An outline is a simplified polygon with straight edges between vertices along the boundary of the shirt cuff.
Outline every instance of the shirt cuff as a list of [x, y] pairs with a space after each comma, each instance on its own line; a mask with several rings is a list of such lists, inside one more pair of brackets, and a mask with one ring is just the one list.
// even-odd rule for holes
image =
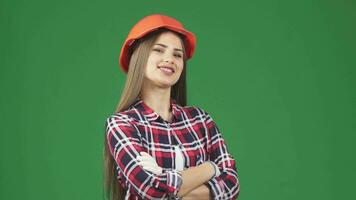
[[178, 170], [173, 169], [173, 170], [166, 171], [167, 176], [166, 179], [166, 183], [168, 187], [169, 199], [180, 199], [177, 195], [180, 189], [183, 182], [182, 181], [182, 172]]
[[220, 176], [221, 172], [220, 174], [220, 170], [218, 166], [217, 167], [217, 163], [216, 165], [213, 161], [209, 161], [214, 167], [215, 175], [213, 176], [217, 177], [215, 176]]
[[211, 194], [211, 198], [215, 200], [224, 199], [224, 185], [223, 180], [218, 176], [216, 176], [212, 178], [207, 182], [205, 184], [209, 187]]

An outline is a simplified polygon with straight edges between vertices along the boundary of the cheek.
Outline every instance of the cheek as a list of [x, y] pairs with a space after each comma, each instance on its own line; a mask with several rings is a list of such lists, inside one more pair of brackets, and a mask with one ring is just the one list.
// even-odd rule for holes
[[146, 71], [151, 71], [156, 69], [157, 67], [156, 60], [153, 58], [149, 58], [147, 62], [146, 69]]
[[181, 73], [183, 70], [184, 64], [182, 60], [181, 62], [178, 62], [180, 63], [176, 66], [178, 66], [178, 69]]

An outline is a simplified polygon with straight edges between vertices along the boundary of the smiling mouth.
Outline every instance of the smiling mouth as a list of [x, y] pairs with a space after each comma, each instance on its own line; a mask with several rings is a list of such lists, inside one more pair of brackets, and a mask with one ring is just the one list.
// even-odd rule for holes
[[158, 68], [165, 72], [172, 73], [176, 72], [175, 71], [173, 67], [165, 66], [160, 66], [162, 67], [158, 66]]

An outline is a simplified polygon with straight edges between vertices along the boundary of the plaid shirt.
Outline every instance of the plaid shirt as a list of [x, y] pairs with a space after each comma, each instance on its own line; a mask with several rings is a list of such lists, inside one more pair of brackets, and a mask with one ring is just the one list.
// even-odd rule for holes
[[[126, 111], [116, 113], [108, 117], [105, 124], [107, 141], [110, 147], [110, 151], [116, 162], [116, 173], [119, 182], [126, 192], [126, 199], [132, 200], [145, 199], [175, 199], [182, 184], [182, 176], [181, 171], [177, 170], [175, 164], [175, 146], [179, 147], [184, 157], [184, 168], [187, 168], [199, 165], [206, 161], [212, 161], [219, 167], [220, 175], [212, 178], [205, 183], [209, 188], [213, 199], [236, 199], [239, 194], [239, 183], [237, 171], [234, 158], [229, 153], [219, 130], [212, 118], [207, 112], [200, 108], [193, 106], [189, 106], [183, 107], [177, 104], [174, 98], [170, 100], [173, 117], [172, 122], [168, 122], [164, 120], [146, 104], [141, 99], [137, 99]], [[155, 158], [156, 162], [163, 170], [162, 175], [156, 175], [142, 168], [136, 159], [140, 151], [145, 151]]]

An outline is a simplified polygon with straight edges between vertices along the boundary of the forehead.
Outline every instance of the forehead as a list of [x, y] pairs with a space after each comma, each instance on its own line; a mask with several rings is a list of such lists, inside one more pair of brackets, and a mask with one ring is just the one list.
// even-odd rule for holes
[[176, 48], [182, 48], [181, 39], [175, 34], [171, 32], [165, 32], [161, 34], [160, 35], [157, 39], [155, 43], [156, 44], [158, 43], [163, 44], [169, 47], [170, 46]]

